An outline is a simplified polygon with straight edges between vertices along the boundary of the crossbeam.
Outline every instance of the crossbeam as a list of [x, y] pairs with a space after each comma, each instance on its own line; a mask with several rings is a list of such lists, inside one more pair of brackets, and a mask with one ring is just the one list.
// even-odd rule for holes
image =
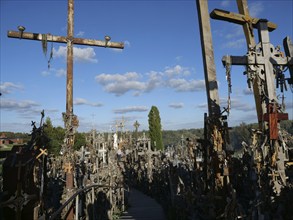
[[[238, 8], [239, 14], [223, 10], [217, 9], [213, 10], [210, 14], [210, 18], [226, 21], [237, 24], [242, 25], [246, 40], [247, 44], [247, 49], [249, 50], [255, 47], [256, 45], [254, 37], [253, 29], [258, 27], [258, 22], [262, 19], [251, 17], [249, 13], [248, 7], [247, 0], [236, 0]], [[255, 102], [257, 117], [259, 121], [259, 128], [262, 128], [263, 124], [262, 116], [266, 109], [266, 105], [262, 102], [261, 98], [262, 90], [260, 84], [260, 80], [257, 78], [255, 78], [252, 83]], [[277, 25], [271, 22], [267, 22], [268, 30], [271, 31], [275, 30], [277, 27]], [[250, 70], [246, 68], [247, 74]]]
[[[19, 31], [8, 31], [8, 37], [15, 38], [31, 40], [52, 42], [63, 43], [67, 43], [67, 64], [66, 87], [66, 112], [63, 116], [64, 121], [66, 130], [65, 134], [64, 143], [67, 148], [65, 174], [66, 172], [66, 188], [71, 190], [74, 186], [73, 181], [72, 162], [71, 151], [74, 144], [74, 136], [75, 130], [78, 125], [78, 121], [77, 116], [73, 114], [73, 44], [81, 45], [85, 45], [101, 47], [123, 49], [125, 44], [121, 43], [111, 42], [111, 38], [108, 36], [106, 36], [104, 41], [90, 39], [74, 38], [74, 0], [68, 0], [67, 32], [67, 36], [57, 36], [49, 34], [45, 34], [24, 32], [25, 28], [22, 26], [18, 27]], [[67, 219], [73, 219], [73, 210], [71, 207], [68, 216], [67, 214]]]
[[[257, 23], [258, 23], [260, 19], [258, 18], [253, 18], [249, 16], [239, 14], [223, 10], [219, 9], [214, 9], [210, 14], [210, 16], [211, 18], [230, 22], [237, 24], [243, 25], [249, 22], [252, 24], [253, 28], [256, 28], [257, 30]], [[275, 30], [277, 27], [276, 23], [268, 22], [268, 29], [270, 32]]]
[[[73, 38], [73, 43], [77, 45], [84, 45], [102, 47], [112, 48], [123, 49], [124, 47], [124, 43], [120, 42], [110, 42], [99, 40], [89, 39], [77, 38]], [[29, 40], [33, 40], [42, 41], [43, 39], [43, 34], [39, 33], [22, 32], [22, 33], [18, 31], [8, 31], [7, 36], [10, 38], [17, 38]], [[49, 34], [45, 34], [47, 35], [47, 39], [45, 39], [49, 42], [66, 43], [67, 43], [68, 39], [67, 37], [54, 35]]]
[[216, 75], [216, 71], [214, 59], [214, 53], [212, 41], [212, 37], [209, 17], [207, 0], [197, 0], [197, 6], [200, 31], [203, 59], [205, 79], [208, 106], [209, 116], [215, 116], [220, 117], [220, 104], [218, 90], [218, 85]]
[[[222, 62], [225, 67], [227, 64], [231, 64], [240, 66], [255, 65], [265, 65], [266, 62], [266, 58], [262, 56], [257, 56], [252, 59], [247, 56], [233, 56], [225, 55], [224, 57], [223, 55]], [[271, 59], [271, 62], [273, 66], [292, 66], [293, 64], [293, 58], [291, 57], [275, 57]]]

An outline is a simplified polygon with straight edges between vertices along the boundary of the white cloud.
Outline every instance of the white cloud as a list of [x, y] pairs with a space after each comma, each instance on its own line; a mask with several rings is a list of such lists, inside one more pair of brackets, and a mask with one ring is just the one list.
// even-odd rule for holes
[[104, 90], [110, 93], [114, 93], [117, 97], [124, 94], [130, 90], [139, 91], [141, 91], [146, 90], [147, 86], [146, 82], [141, 82], [137, 80], [141, 77], [138, 73], [134, 72], [128, 72], [124, 74], [106, 74], [104, 73], [99, 75], [95, 77], [96, 81], [101, 84], [104, 85]]
[[229, 48], [236, 49], [244, 47], [245, 45], [246, 40], [244, 38], [240, 38], [240, 39], [228, 41], [228, 42], [222, 45], [222, 48]]
[[179, 109], [184, 107], [184, 104], [182, 103], [171, 103], [170, 102], [169, 107], [176, 109]]
[[253, 94], [253, 90], [248, 88], [244, 88], [246, 89], [243, 89], [243, 94], [246, 95], [252, 95]]
[[221, 5], [222, 7], [226, 7], [230, 5], [231, 0], [223, 0], [222, 2], [221, 0]]
[[0, 93], [5, 94], [9, 94], [13, 91], [11, 90], [19, 90], [24, 88], [20, 85], [10, 82], [3, 82], [5, 83], [1, 83], [0, 86]]
[[75, 35], [78, 37], [83, 37], [85, 32], [84, 31], [80, 31]]
[[23, 110], [27, 109], [31, 109], [32, 107], [39, 106], [36, 102], [29, 100], [18, 101], [9, 99], [1, 99], [1, 109], [3, 109], [13, 111]]
[[167, 83], [168, 86], [175, 89], [175, 91], [181, 92], [192, 91], [200, 91], [205, 90], [205, 81], [203, 80], [188, 80], [181, 78], [179, 79], [170, 79]]
[[176, 62], [177, 62], [181, 61], [183, 57], [182, 56], [178, 56], [176, 57], [175, 58]]
[[62, 67], [61, 69], [50, 68], [49, 70], [45, 70], [41, 72], [41, 75], [45, 77], [49, 76], [49, 75], [53, 74], [57, 77], [67, 76], [66, 75], [66, 69], [65, 71]]
[[134, 72], [128, 72], [124, 74], [106, 74], [104, 73], [97, 76], [95, 78], [98, 82], [104, 85], [105, 85], [110, 82], [119, 82], [132, 81], [138, 79], [140, 77], [138, 73]]
[[[247, 103], [242, 100], [234, 98], [232, 99], [231, 100], [231, 111], [236, 110], [246, 112], [255, 110], [255, 106], [251, 105]], [[226, 108], [228, 104], [226, 99], [220, 99], [220, 106], [222, 110], [224, 106]], [[203, 109], [208, 109], [207, 103], [200, 103], [202, 104], [198, 104], [197, 107]]]
[[255, 1], [257, 2], [252, 2], [249, 6], [248, 4], [249, 8], [249, 12], [251, 17], [258, 18], [262, 11], [264, 11], [264, 6], [263, 2], [259, 1]]
[[232, 99], [231, 102], [231, 107], [232, 111], [233, 109], [246, 112], [248, 111], [252, 111], [255, 110], [255, 106], [253, 106], [241, 100], [236, 99]]
[[124, 41], [125, 48], [126, 47], [131, 47], [131, 46], [130, 42], [126, 40], [127, 41]]
[[51, 74], [50, 70], [46, 71], [48, 70], [45, 70], [41, 72], [41, 75], [45, 77], [50, 75]]
[[224, 35], [226, 39], [230, 39], [235, 38], [240, 36], [244, 36], [244, 34], [242, 26], [240, 25], [231, 24], [231, 26], [233, 25], [234, 27], [231, 27], [231, 31], [232, 29], [233, 31], [229, 33], [227, 33]]
[[190, 70], [189, 72], [188, 68], [181, 67], [180, 65], [177, 65], [171, 68], [169, 67], [166, 67], [164, 73], [169, 77], [173, 77], [175, 75], [186, 75], [184, 76], [190, 75]]
[[74, 101], [74, 105], [86, 105], [94, 107], [100, 107], [104, 105], [100, 103], [90, 102], [88, 100], [81, 98], [76, 98]]
[[207, 103], [200, 103], [202, 104], [198, 104], [197, 107], [203, 109], [208, 109]]
[[[89, 47], [83, 48], [74, 47], [73, 50], [73, 54], [75, 62], [76, 61], [83, 62], [87, 62], [96, 63], [99, 61], [95, 58], [96, 56], [96, 54], [93, 48]], [[60, 57], [66, 58], [67, 54], [67, 47], [65, 46], [58, 46], [60, 47], [56, 50], [57, 49], [53, 48], [53, 54], [54, 58], [57, 57], [57, 58]]]
[[127, 107], [113, 110], [114, 113], [117, 114], [122, 114], [132, 112], [144, 112], [148, 111], [148, 107], [144, 106], [129, 106], [131, 107]]
[[111, 83], [106, 85], [105, 87], [105, 91], [110, 92], [108, 93], [113, 93], [117, 96], [123, 95], [124, 94], [130, 90], [134, 90], [141, 91], [145, 90], [146, 86], [146, 84], [142, 82], [136, 81], [126, 81], [122, 83], [116, 82]]
[[[110, 93], [114, 93], [116, 96], [120, 96], [132, 90], [134, 96], [138, 96], [144, 92], [149, 92], [159, 87], [167, 87], [175, 89], [175, 91], [179, 92], [190, 91], [200, 91], [205, 89], [205, 85], [204, 80], [193, 80], [182, 78], [187, 76], [190, 75], [190, 71], [187, 68], [177, 65], [173, 67], [166, 67], [163, 72], [151, 71], [145, 74], [146, 79], [143, 79], [143, 76], [141, 74], [134, 72], [128, 72], [124, 74], [107, 74], [103, 73], [95, 77], [96, 81], [103, 86], [105, 91]], [[175, 78], [177, 77], [182, 77], [180, 78]]]
[[66, 76], [66, 71], [65, 70], [61, 68], [61, 69], [56, 70], [56, 76], [59, 77]]
[[114, 48], [110, 48], [114, 51], [117, 52], [123, 52], [123, 50], [128, 47], [132, 47], [131, 46], [130, 42], [126, 40], [125, 42], [124, 40], [124, 49]]

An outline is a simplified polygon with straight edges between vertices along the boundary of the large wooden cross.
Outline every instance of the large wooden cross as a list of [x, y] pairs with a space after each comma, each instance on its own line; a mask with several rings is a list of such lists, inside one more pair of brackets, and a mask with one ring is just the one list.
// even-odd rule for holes
[[210, 22], [208, 11], [208, 5], [207, 0], [197, 0], [198, 17], [199, 21], [202, 51], [203, 56], [203, 60], [205, 79], [207, 98], [209, 117], [219, 117], [221, 112], [220, 107], [220, 101], [218, 91], [218, 85], [216, 75], [216, 71], [214, 59], [214, 52], [213, 48], [211, 31]]
[[[46, 41], [50, 42], [67, 43], [67, 71], [66, 94], [66, 114], [68, 118], [73, 115], [73, 44], [80, 45], [85, 45], [101, 47], [124, 49], [124, 43], [112, 42], [110, 37], [108, 36], [105, 37], [105, 41], [91, 39], [75, 38], [74, 35], [74, 0], [68, 0], [68, 11], [67, 32], [67, 36], [59, 36], [48, 34], [46, 36]], [[25, 28], [19, 25], [19, 31], [8, 31], [8, 37], [13, 38], [19, 38], [24, 39], [31, 40], [44, 41], [43, 37], [45, 34], [24, 32]]]
[[[243, 65], [248, 66], [253, 69], [257, 75], [263, 74], [264, 80], [263, 90], [264, 96], [262, 99], [266, 107], [263, 116], [262, 114], [263, 121], [268, 121], [269, 132], [269, 136], [270, 140], [275, 140], [279, 139], [278, 130], [278, 124], [280, 120], [288, 120], [288, 113], [280, 113], [279, 108], [278, 99], [276, 94], [276, 90], [274, 81], [276, 77], [275, 74], [275, 70], [282, 66], [293, 67], [293, 57], [283, 57], [283, 54], [271, 45], [269, 39], [269, 35], [268, 31], [267, 20], [259, 20], [258, 25], [258, 31], [260, 42], [256, 47], [255, 51], [251, 51], [245, 56], [224, 56], [222, 60], [225, 66], [228, 62], [233, 65]], [[293, 50], [293, 44], [287, 46]], [[285, 39], [284, 42], [288, 42]]]
[[[231, 12], [218, 9], [214, 9], [210, 14], [210, 17], [214, 19], [222, 20], [241, 25], [243, 26], [243, 30], [246, 38], [247, 46], [248, 50], [256, 45], [254, 37], [253, 28], [257, 28], [257, 24], [260, 19], [251, 17], [249, 13], [248, 7], [247, 0], [236, 0], [239, 12], [239, 14]], [[261, 97], [262, 90], [260, 84], [258, 77], [256, 77], [252, 83], [253, 89], [256, 108], [259, 125], [260, 129], [263, 123], [263, 115], [266, 110], [266, 105], [262, 102]], [[269, 32], [277, 29], [277, 25], [269, 21], [267, 24]], [[249, 71], [247, 68], [247, 72]]]
[[[45, 40], [49, 42], [67, 43], [67, 69], [66, 92], [66, 112], [67, 113], [63, 114], [65, 124], [66, 132], [66, 146], [69, 151], [71, 150], [74, 143], [74, 134], [75, 130], [74, 128], [78, 126], [78, 122], [77, 118], [73, 113], [73, 45], [85, 45], [101, 47], [113, 48], [124, 49], [124, 43], [110, 42], [111, 38], [108, 36], [105, 37], [105, 41], [89, 39], [77, 38], [74, 37], [74, 0], [68, 0], [68, 9], [67, 32], [67, 36], [58, 36], [49, 34], [45, 34], [24, 32], [25, 28], [22, 26], [18, 27], [19, 31], [8, 31], [8, 37], [12, 38], [16, 38], [41, 41]], [[73, 188], [73, 174], [71, 171], [71, 169], [70, 154], [68, 154], [68, 160], [66, 168], [65, 166], [66, 178], [66, 185], [67, 189]], [[73, 211], [72, 207], [67, 218], [68, 219], [73, 219]], [[43, 36], [46, 36], [46, 39], [43, 39]]]

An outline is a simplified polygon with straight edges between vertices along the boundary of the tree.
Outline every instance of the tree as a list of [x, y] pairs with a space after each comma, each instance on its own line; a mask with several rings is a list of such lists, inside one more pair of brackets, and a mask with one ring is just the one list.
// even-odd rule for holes
[[161, 129], [161, 121], [159, 111], [157, 107], [156, 106], [152, 106], [150, 111], [148, 115], [149, 129], [149, 133], [151, 141], [152, 146], [153, 146], [158, 150], [163, 150], [162, 132]]
[[65, 131], [62, 127], [58, 126], [59, 127], [54, 127], [50, 118], [48, 116], [45, 121], [45, 126], [44, 130], [46, 135], [50, 140], [50, 141], [48, 144], [48, 151], [56, 155], [59, 154], [61, 147], [61, 146], [63, 143], [64, 137], [65, 135]]
[[75, 140], [74, 147], [73, 145], [74, 150], [79, 150], [81, 146], [85, 146], [86, 144], [86, 140], [85, 135], [86, 134], [77, 132], [75, 135]]

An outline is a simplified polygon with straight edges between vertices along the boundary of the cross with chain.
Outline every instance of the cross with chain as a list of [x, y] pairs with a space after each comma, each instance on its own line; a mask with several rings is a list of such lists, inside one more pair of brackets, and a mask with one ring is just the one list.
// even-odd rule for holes
[[[46, 36], [45, 34], [24, 32], [25, 28], [22, 26], [18, 27], [19, 31], [8, 31], [8, 37], [12, 38], [16, 38], [41, 41], [44, 40], [43, 37], [45, 35], [48, 42], [52, 42], [65, 43], [67, 44], [67, 70], [66, 91], [66, 117], [69, 122], [69, 127], [73, 127], [74, 122], [72, 118], [73, 114], [73, 44], [80, 45], [85, 45], [101, 47], [123, 49], [124, 47], [124, 43], [114, 42], [110, 42], [111, 38], [108, 36], [105, 37], [105, 41], [91, 39], [75, 38], [74, 35], [74, 0], [68, 0], [68, 11], [67, 32], [67, 36], [60, 36], [48, 34]], [[68, 145], [73, 145], [74, 142], [72, 140], [68, 140]]]
[[[253, 32], [254, 28], [257, 28], [257, 24], [260, 19], [251, 17], [249, 13], [248, 7], [247, 0], [236, 0], [239, 12], [239, 14], [231, 12], [218, 9], [214, 9], [209, 16], [214, 19], [226, 21], [237, 24], [242, 25], [243, 29], [246, 39], [247, 45], [247, 49], [252, 48], [256, 45]], [[252, 83], [254, 94], [256, 108], [260, 129], [262, 125], [262, 114], [266, 111], [266, 107], [264, 103], [262, 103], [261, 98], [261, 91], [260, 80], [256, 77]], [[271, 22], [267, 22], [268, 30], [271, 31], [275, 30], [277, 27], [277, 25]], [[249, 67], [246, 72], [249, 78]], [[225, 67], [228, 68], [228, 65]]]
[[[74, 0], [68, 0], [68, 9], [67, 32], [67, 36], [58, 36], [49, 34], [45, 34], [24, 32], [25, 28], [21, 26], [18, 27], [19, 31], [8, 31], [8, 37], [13, 38], [32, 40], [43, 41], [43, 36], [46, 36], [46, 41], [50, 42], [67, 43], [67, 64], [66, 97], [66, 113], [63, 113], [63, 116], [66, 130], [65, 141], [66, 146], [69, 151], [68, 158], [68, 163], [66, 168], [66, 188], [73, 188], [73, 173], [71, 172], [70, 151], [74, 144], [74, 134], [78, 124], [77, 116], [73, 115], [73, 45], [85, 45], [101, 47], [123, 49], [124, 45], [123, 43], [111, 42], [111, 38], [108, 36], [105, 37], [105, 41], [89, 39], [77, 38], [74, 37]], [[71, 210], [68, 216], [70, 220], [73, 216], [73, 210]]]

